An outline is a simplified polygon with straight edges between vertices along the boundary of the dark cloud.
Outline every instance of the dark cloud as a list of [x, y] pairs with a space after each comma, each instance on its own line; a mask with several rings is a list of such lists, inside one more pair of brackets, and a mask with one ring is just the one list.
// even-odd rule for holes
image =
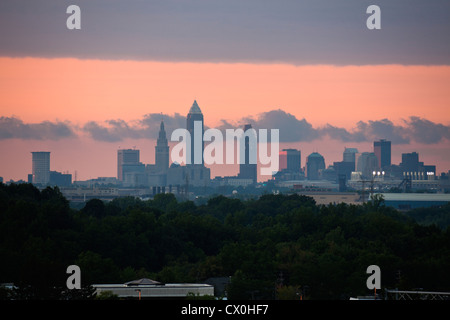
[[319, 129], [322, 135], [327, 135], [332, 138], [346, 142], [364, 142], [377, 140], [381, 138], [388, 139], [394, 144], [405, 144], [410, 142], [410, 139], [407, 135], [405, 127], [399, 126], [394, 124], [387, 119], [373, 121], [371, 120], [367, 122], [359, 121], [354, 129], [350, 131], [344, 128], [339, 128], [328, 124], [323, 128]]
[[260, 114], [256, 117], [245, 117], [233, 124], [224, 120], [223, 128], [228, 127], [241, 127], [246, 123], [251, 123], [253, 128], [280, 129], [280, 142], [292, 142], [311, 141], [327, 136], [333, 139], [344, 142], [370, 142], [381, 139], [385, 139], [389, 140], [394, 144], [407, 144], [413, 141], [421, 143], [438, 143], [444, 140], [450, 140], [450, 126], [433, 122], [426, 119], [416, 117], [412, 117], [403, 121], [403, 125], [397, 125], [388, 119], [360, 121], [350, 130], [329, 124], [322, 127], [314, 128], [307, 120], [303, 119], [299, 120], [293, 115], [281, 110], [274, 110]]
[[[447, 38], [450, 31], [450, 2], [446, 0], [425, 1], [421, 0], [378, 0], [374, 3], [370, 0], [244, 0], [166, 0], [162, 1], [118, 0], [79, 0], [75, 2], [81, 9], [81, 30], [71, 31], [66, 28], [66, 8], [74, 2], [68, 0], [1, 0], [0, 5], [0, 55], [12, 56], [69, 57], [97, 59], [120, 59], [178, 61], [239, 62], [280, 62], [296, 64], [450, 64], [450, 43]], [[381, 9], [381, 30], [367, 30], [366, 21], [369, 16], [366, 12], [367, 6], [377, 4]]]
[[12, 139], [16, 138], [20, 139], [37, 140], [57, 140], [65, 138], [70, 138], [76, 136], [71, 124], [66, 122], [55, 122], [45, 121], [33, 124], [27, 124], [15, 117], [0, 117], [0, 139]]
[[411, 117], [407, 122], [406, 120], [408, 133], [416, 142], [431, 144], [440, 142], [445, 139], [450, 140], [450, 126], [446, 126], [442, 124], [437, 124], [432, 122], [428, 120], [417, 117]]
[[131, 126], [123, 120], [109, 120], [104, 123], [108, 124], [105, 126], [92, 121], [87, 123], [83, 127], [83, 131], [87, 132], [94, 140], [109, 142], [113, 142], [120, 141], [124, 139], [131, 138], [137, 139], [141, 137], [141, 131], [143, 130]]
[[[335, 140], [345, 142], [370, 142], [381, 139], [388, 139], [394, 144], [407, 144], [413, 141], [426, 144], [435, 144], [450, 139], [450, 126], [434, 122], [418, 117], [411, 117], [403, 121], [401, 125], [395, 124], [388, 119], [360, 121], [351, 129], [342, 128], [330, 124], [315, 128], [305, 119], [298, 119], [293, 115], [282, 110], [278, 109], [262, 113], [256, 116], [248, 116], [232, 122], [226, 119], [221, 120], [221, 124], [217, 129], [221, 130], [241, 128], [246, 124], [251, 124], [254, 129], [278, 129], [280, 142], [310, 142], [327, 136]], [[15, 138], [29, 140], [55, 140], [78, 137], [83, 132], [95, 141], [116, 142], [126, 139], [148, 139], [153, 140], [157, 139], [161, 121], [164, 121], [167, 138], [170, 140], [171, 132], [178, 128], [186, 128], [186, 117], [179, 114], [169, 115], [157, 113], [145, 114], [141, 119], [127, 122], [120, 119], [108, 120], [101, 123], [92, 121], [85, 124], [79, 128], [68, 122], [55, 122], [45, 121], [34, 124], [28, 124], [15, 117], [0, 117], [0, 139], [8, 139]]]
[[[255, 118], [251, 117], [245, 117], [237, 122], [234, 127], [242, 127], [246, 124], [251, 124], [254, 129], [279, 129], [279, 137], [281, 142], [311, 141], [319, 137], [320, 132], [312, 127], [313, 126], [304, 119], [299, 120], [293, 115], [286, 112], [280, 109], [262, 113]], [[234, 126], [227, 121], [223, 120], [224, 125], [229, 126]]]
[[116, 142], [125, 139], [157, 139], [160, 128], [161, 121], [164, 121], [165, 130], [168, 138], [170, 141], [170, 135], [173, 130], [177, 128], [186, 128], [186, 118], [177, 113], [173, 115], [164, 115], [160, 113], [152, 113], [150, 114], [144, 115], [142, 119], [128, 123], [123, 120], [109, 120], [101, 124], [97, 122], [88, 122], [83, 127], [83, 131], [87, 133], [94, 140], [109, 142]]
[[143, 119], [138, 121], [138, 124], [143, 127], [144, 133], [147, 138], [151, 138], [152, 137], [157, 138], [160, 128], [161, 121], [164, 121], [164, 125], [167, 136], [170, 141], [170, 133], [174, 130], [178, 128], [186, 128], [186, 117], [176, 112], [174, 115], [166, 115], [159, 113], [151, 113], [144, 115]]

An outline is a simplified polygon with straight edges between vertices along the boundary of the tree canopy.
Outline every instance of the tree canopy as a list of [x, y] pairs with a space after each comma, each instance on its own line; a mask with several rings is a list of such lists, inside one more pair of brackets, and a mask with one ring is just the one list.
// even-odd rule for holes
[[[58, 188], [47, 188], [41, 191], [29, 184], [10, 185], [0, 184], [0, 283], [13, 282], [18, 288], [16, 294], [18, 298], [45, 299], [59, 299], [67, 278], [66, 267], [76, 263], [81, 269], [83, 286], [98, 283], [120, 283], [144, 277], [164, 282], [201, 282], [210, 277], [232, 277], [227, 292], [229, 299], [284, 299], [298, 297], [299, 291], [307, 299], [342, 299], [368, 293], [366, 267], [375, 264], [381, 268], [383, 287], [404, 289], [423, 288], [427, 290], [450, 291], [450, 231], [448, 220], [450, 207], [403, 213], [383, 205], [382, 199], [362, 205], [317, 205], [312, 198], [295, 194], [266, 195], [246, 201], [216, 195], [200, 206], [188, 201], [179, 202], [172, 194], [159, 194], [153, 199], [144, 201], [134, 197], [122, 197], [106, 202], [95, 199], [87, 201], [81, 209], [72, 209]], [[434, 219], [443, 218], [434, 224], [422, 224], [419, 219], [430, 221], [430, 214]]]

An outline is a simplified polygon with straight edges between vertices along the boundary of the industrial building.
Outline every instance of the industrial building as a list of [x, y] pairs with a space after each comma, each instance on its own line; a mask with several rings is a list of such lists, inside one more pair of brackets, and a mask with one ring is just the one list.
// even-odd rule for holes
[[194, 284], [190, 283], [178, 284], [165, 284], [146, 278], [127, 282], [123, 284], [96, 284], [92, 285], [97, 295], [101, 294], [103, 292], [109, 292], [115, 295], [120, 299], [185, 299], [188, 295], [203, 296], [214, 296], [214, 286], [207, 284]]

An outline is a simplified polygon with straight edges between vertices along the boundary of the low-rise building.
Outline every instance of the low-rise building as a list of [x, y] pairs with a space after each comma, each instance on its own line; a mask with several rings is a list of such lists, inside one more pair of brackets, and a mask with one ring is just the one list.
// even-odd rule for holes
[[170, 284], [161, 283], [150, 279], [146, 278], [132, 281], [122, 284], [96, 284], [92, 285], [98, 295], [104, 292], [110, 292], [122, 299], [183, 299], [192, 294], [196, 296], [214, 296], [214, 286], [207, 284], [183, 283], [178, 284], [174, 283]]

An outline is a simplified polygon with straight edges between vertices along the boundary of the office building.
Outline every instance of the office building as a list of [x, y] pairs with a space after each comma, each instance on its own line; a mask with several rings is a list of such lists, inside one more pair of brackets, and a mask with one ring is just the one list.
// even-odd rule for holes
[[50, 185], [54, 185], [62, 187], [67, 187], [71, 185], [72, 183], [72, 175], [67, 173], [65, 174], [60, 172], [54, 171], [50, 171], [50, 179], [49, 183]]
[[124, 179], [124, 167], [127, 172], [131, 172], [133, 170], [133, 166], [138, 166], [140, 162], [140, 154], [139, 150], [131, 149], [119, 149], [117, 155], [118, 155], [117, 166], [118, 173], [117, 176], [119, 181], [123, 181]]
[[358, 153], [358, 149], [356, 148], [345, 148], [343, 154], [343, 161], [346, 162], [354, 162], [355, 164], [356, 158], [356, 154]]
[[122, 178], [123, 178], [122, 182], [123, 186], [128, 187], [143, 187], [148, 186], [148, 180], [144, 164], [140, 162], [136, 164], [122, 164]]
[[283, 149], [283, 150], [279, 152], [279, 169], [280, 171], [285, 170], [293, 172], [300, 172], [301, 166], [301, 152], [300, 150], [292, 149]]
[[387, 167], [391, 165], [391, 141], [387, 141], [383, 139], [379, 140], [381, 141], [374, 141], [374, 153], [376, 156], [378, 160], [378, 168], [382, 169]]
[[357, 162], [356, 166], [357, 166], [356, 170], [361, 173], [363, 178], [365, 179], [369, 179], [373, 178], [373, 172], [379, 170], [378, 163], [378, 159], [375, 153], [369, 152], [364, 152], [360, 154], [357, 154]]
[[[189, 111], [187, 118], [187, 129], [190, 134], [191, 142], [191, 148], [187, 150], [187, 154], [186, 161], [188, 165], [192, 165], [197, 164], [202, 165], [204, 164], [203, 157], [204, 145], [203, 138], [204, 130], [203, 115], [200, 109], [196, 100], [195, 100]], [[194, 134], [195, 130], [195, 123], [199, 124], [200, 131], [199, 129], [196, 135]], [[197, 157], [194, 155], [197, 154]]]
[[210, 185], [210, 169], [202, 165], [192, 165], [182, 166], [176, 163], [172, 163], [167, 173], [167, 185], [170, 186], [188, 186], [186, 185], [197, 187], [206, 187]]
[[402, 156], [402, 161], [400, 165], [403, 171], [410, 172], [418, 171], [419, 167], [424, 164], [420, 162], [419, 161], [419, 157], [418, 153], [414, 152], [410, 153], [403, 153]]
[[[250, 142], [250, 138], [247, 136], [245, 136], [244, 141], [244, 163], [240, 163], [238, 178], [241, 179], [251, 179], [255, 184], [257, 181], [257, 163], [250, 163], [251, 158], [257, 159], [257, 151], [254, 144]], [[243, 129], [245, 134], [246, 131], [253, 128], [250, 124], [246, 124]]]
[[32, 180], [33, 184], [38, 184], [45, 185], [50, 182], [50, 152], [32, 152]]
[[353, 162], [348, 162], [343, 161], [339, 162], [334, 162], [333, 164], [334, 168], [336, 171], [336, 175], [338, 176], [342, 175], [345, 176], [345, 180], [350, 180], [351, 178], [351, 174], [354, 170], [355, 172], [355, 163]]
[[430, 180], [435, 179], [436, 175], [436, 165], [424, 165], [424, 162], [419, 162], [419, 154], [415, 152], [410, 153], [402, 153], [402, 161], [399, 166], [402, 176], [406, 178], [410, 178], [412, 180]]
[[320, 172], [325, 169], [325, 163], [324, 159], [322, 155], [316, 152], [312, 152], [307, 158], [307, 179], [310, 180], [319, 180], [320, 176]]

